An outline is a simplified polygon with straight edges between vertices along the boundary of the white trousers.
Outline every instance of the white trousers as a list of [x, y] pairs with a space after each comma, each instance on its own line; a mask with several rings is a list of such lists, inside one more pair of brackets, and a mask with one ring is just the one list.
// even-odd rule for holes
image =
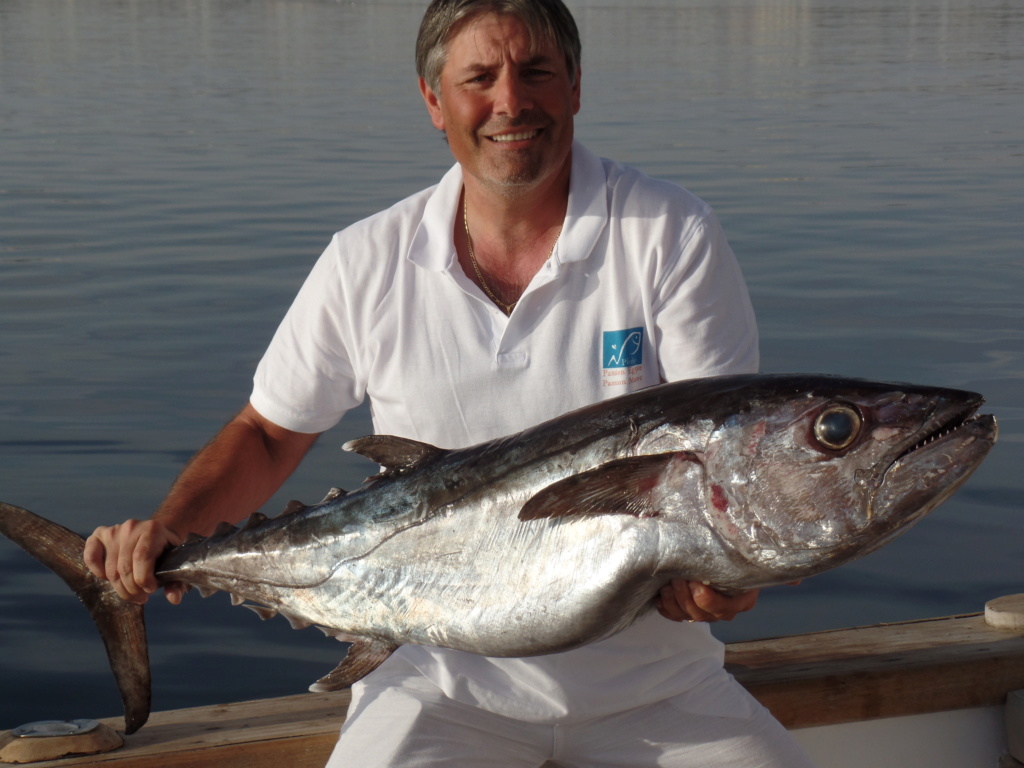
[[547, 762], [565, 768], [668, 766], [682, 768], [814, 768], [808, 756], [777, 721], [724, 671], [683, 695], [651, 705], [587, 721], [553, 724], [522, 722], [453, 701], [423, 677], [406, 678], [402, 685], [357, 686], [345, 725], [327, 768], [425, 768], [429, 766], [452, 768], [536, 768]]

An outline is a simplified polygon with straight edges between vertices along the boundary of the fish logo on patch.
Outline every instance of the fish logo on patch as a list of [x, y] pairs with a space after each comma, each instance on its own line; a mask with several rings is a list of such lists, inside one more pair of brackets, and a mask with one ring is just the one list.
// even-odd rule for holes
[[643, 326], [616, 331], [603, 331], [603, 367], [607, 369], [612, 368], [630, 368], [641, 365], [643, 361], [643, 341], [644, 331]]

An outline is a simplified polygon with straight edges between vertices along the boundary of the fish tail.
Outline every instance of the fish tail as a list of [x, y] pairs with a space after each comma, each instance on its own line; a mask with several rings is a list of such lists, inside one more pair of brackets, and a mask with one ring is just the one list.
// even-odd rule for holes
[[143, 726], [149, 716], [151, 701], [151, 681], [144, 621], [143, 606], [122, 600], [107, 581], [95, 577], [86, 567], [83, 561], [84, 539], [76, 533], [21, 508], [0, 501], [0, 532], [62, 578], [86, 606], [98, 628], [107, 650], [108, 658], [120, 692], [125, 712], [125, 732], [131, 734]]

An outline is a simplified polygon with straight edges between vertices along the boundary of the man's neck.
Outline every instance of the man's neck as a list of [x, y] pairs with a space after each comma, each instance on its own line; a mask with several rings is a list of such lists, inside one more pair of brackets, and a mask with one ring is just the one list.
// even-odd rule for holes
[[568, 159], [563, 170], [538, 184], [519, 188], [513, 186], [501, 187], [484, 184], [471, 177], [465, 178], [462, 205], [468, 216], [472, 240], [478, 259], [488, 262], [517, 262], [553, 232], [560, 229], [566, 213], [569, 192], [570, 164]]
[[568, 203], [569, 176], [568, 168], [544, 187], [518, 193], [512, 190], [497, 190], [483, 186], [470, 177], [466, 179], [454, 234], [459, 259], [464, 271], [504, 312], [509, 313], [537, 272], [550, 256], [560, 234]]

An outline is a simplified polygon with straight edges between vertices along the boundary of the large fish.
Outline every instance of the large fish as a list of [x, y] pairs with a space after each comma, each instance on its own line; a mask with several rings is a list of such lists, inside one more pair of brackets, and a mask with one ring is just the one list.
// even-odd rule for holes
[[[324, 691], [350, 684], [373, 669], [404, 642], [441, 646], [492, 656], [523, 656], [563, 651], [611, 636], [649, 609], [659, 588], [674, 577], [701, 581], [728, 592], [804, 579], [875, 550], [948, 498], [985, 457], [997, 438], [995, 419], [975, 414], [983, 399], [972, 392], [807, 375], [740, 375], [667, 384], [586, 407], [509, 437], [455, 451], [396, 437], [371, 435], [344, 446], [383, 465], [381, 473], [353, 492], [334, 491], [319, 505], [293, 508], [273, 520], [256, 514], [240, 529], [229, 526], [168, 551], [157, 564], [158, 580], [229, 592], [236, 604], [251, 600], [264, 618], [280, 612], [296, 626], [315, 625], [352, 644], [340, 666], [312, 687]], [[129, 734], [148, 718], [150, 683], [141, 607], [120, 601], [106, 582], [95, 579], [81, 564], [82, 537], [19, 508], [2, 504], [0, 530], [60, 574], [88, 605], [102, 633], [124, 700]]]

